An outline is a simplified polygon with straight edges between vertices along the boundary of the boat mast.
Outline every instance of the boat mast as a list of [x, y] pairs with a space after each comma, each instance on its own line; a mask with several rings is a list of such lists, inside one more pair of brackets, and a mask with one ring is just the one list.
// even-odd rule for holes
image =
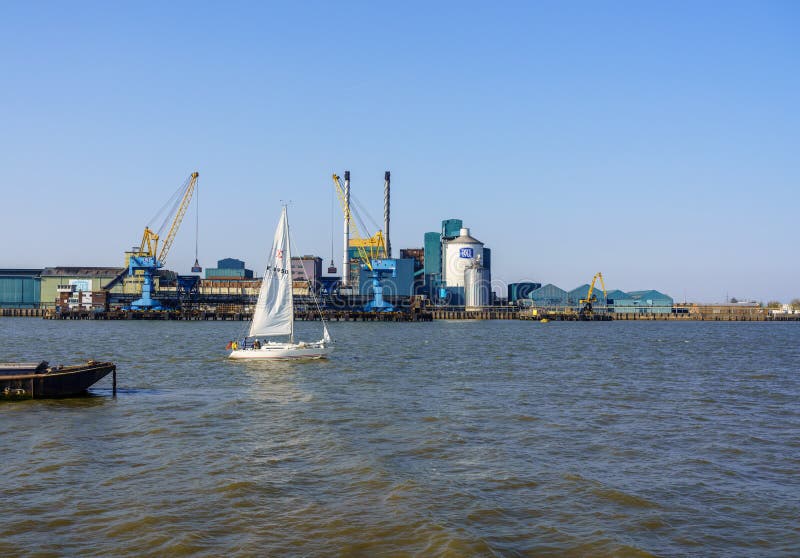
[[284, 229], [284, 244], [286, 248], [286, 261], [289, 283], [288, 288], [289, 306], [291, 309], [290, 332], [290, 343], [294, 344], [294, 314], [292, 280], [292, 265], [290, 244], [289, 227], [287, 209], [287, 205], [284, 205], [283, 209], [285, 226]]

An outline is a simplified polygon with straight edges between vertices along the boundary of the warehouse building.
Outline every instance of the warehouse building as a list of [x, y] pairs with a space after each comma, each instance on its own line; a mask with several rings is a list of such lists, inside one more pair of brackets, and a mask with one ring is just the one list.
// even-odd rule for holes
[[303, 295], [307, 295], [313, 292], [318, 293], [321, 287], [322, 267], [322, 258], [317, 256], [308, 255], [291, 257], [291, 269], [294, 294]]
[[[106, 305], [106, 292], [120, 294], [136, 287], [132, 282], [122, 280], [128, 271], [123, 268], [101, 267], [54, 267], [44, 269], [41, 274], [41, 286], [40, 305], [44, 308], [54, 308], [72, 299], [70, 304], [82, 307], [101, 307]], [[157, 276], [153, 283], [158, 283]]]
[[529, 299], [532, 292], [542, 287], [541, 283], [529, 282], [521, 282], [517, 283], [511, 283], [507, 285], [507, 301], [510, 303], [515, 303], [520, 300]]
[[228, 280], [252, 280], [254, 276], [253, 271], [245, 268], [245, 262], [234, 258], [227, 258], [218, 260], [216, 268], [206, 268], [205, 275], [205, 279]]
[[633, 291], [625, 293], [625, 297], [618, 297], [613, 300], [613, 304], [609, 305], [609, 310], [616, 313], [657, 314], [667, 314], [671, 313], [674, 302], [672, 298], [667, 295], [655, 290], [645, 290], [643, 291]]
[[40, 286], [42, 269], [5, 269], [0, 271], [0, 308], [38, 308], [40, 303], [41, 285]]
[[[589, 284], [584, 284], [568, 292], [569, 303], [576, 306], [580, 306], [580, 301], [588, 299], [588, 292], [591, 287]], [[593, 296], [597, 298], [596, 305], [605, 305], [606, 301], [602, 289], [596, 288], [593, 291]]]
[[607, 291], [606, 296], [609, 305], [613, 305], [617, 299], [621, 300], [625, 298], [629, 295], [622, 291], [617, 289]]
[[540, 307], [552, 307], [567, 306], [569, 303], [568, 293], [564, 290], [552, 284], [548, 284], [531, 292], [529, 296], [535, 306]]
[[[627, 293], [617, 289], [607, 291], [605, 297], [602, 289], [594, 288], [593, 294], [597, 299], [593, 304], [594, 308], [607, 307], [609, 312], [620, 313], [653, 314], [671, 314], [674, 302], [672, 298], [667, 295], [655, 290], [632, 291]], [[588, 292], [591, 285], [585, 284], [567, 292], [552, 284], [548, 284], [531, 292], [528, 297], [534, 306], [541, 307], [570, 307], [579, 311], [582, 305], [579, 301], [588, 299]]]

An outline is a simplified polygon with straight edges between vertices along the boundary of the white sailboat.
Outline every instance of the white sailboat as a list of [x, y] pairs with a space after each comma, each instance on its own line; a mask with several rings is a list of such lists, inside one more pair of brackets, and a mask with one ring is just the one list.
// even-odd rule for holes
[[[248, 334], [241, 344], [235, 343], [228, 358], [237, 359], [315, 359], [324, 358], [333, 351], [332, 341], [323, 317], [323, 338], [315, 342], [294, 342], [294, 320], [289, 229], [286, 207], [284, 206], [276, 231]], [[268, 338], [289, 335], [289, 341], [275, 341]]]

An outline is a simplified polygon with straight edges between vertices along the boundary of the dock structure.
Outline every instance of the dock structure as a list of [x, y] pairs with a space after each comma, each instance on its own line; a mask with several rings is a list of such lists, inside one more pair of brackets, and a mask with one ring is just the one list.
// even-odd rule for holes
[[0, 317], [43, 317], [46, 311], [45, 309], [39, 308], [0, 308]]
[[[96, 312], [85, 310], [70, 310], [57, 313], [53, 311], [43, 314], [44, 319], [61, 320], [168, 320], [191, 321], [249, 321], [252, 317], [252, 312], [227, 310], [219, 311], [187, 311], [173, 310], [151, 311], [120, 311]], [[379, 322], [428, 322], [434, 320], [431, 312], [373, 312], [342, 310], [324, 311], [326, 320], [340, 322], [344, 321]], [[305, 311], [295, 312], [295, 321], [319, 321], [319, 316]]]
[[518, 319], [519, 315], [518, 311], [511, 311], [507, 308], [499, 307], [498, 308], [486, 307], [486, 308], [466, 310], [467, 309], [433, 309], [431, 312], [433, 319], [440, 320], [511, 320]]
[[[436, 320], [475, 320], [574, 321], [693, 321], [741, 322], [745, 321], [800, 322], [800, 313], [774, 313], [765, 308], [757, 307], [744, 308], [724, 305], [682, 305], [671, 308], [672, 312], [654, 313], [641, 312], [633, 313], [613, 312], [601, 309], [590, 316], [583, 316], [573, 307], [545, 308], [522, 308], [510, 306], [490, 306], [467, 310], [463, 307], [413, 306], [390, 312], [368, 312], [350, 307], [324, 308], [322, 311], [326, 320], [340, 322], [346, 321], [395, 322], [428, 322]], [[252, 317], [252, 306], [239, 304], [221, 304], [214, 307], [202, 308], [136, 311], [117, 309], [88, 309], [20, 308], [0, 308], [0, 317], [32, 317], [56, 320], [168, 320], [191, 321], [249, 321]], [[295, 319], [299, 321], [318, 321], [321, 317], [307, 305], [300, 305], [295, 308]]]

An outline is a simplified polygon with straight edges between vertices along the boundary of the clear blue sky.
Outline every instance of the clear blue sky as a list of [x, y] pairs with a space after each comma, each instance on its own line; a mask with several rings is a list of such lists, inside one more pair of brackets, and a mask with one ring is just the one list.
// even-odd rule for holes
[[[502, 281], [537, 280], [571, 289], [602, 270], [609, 288], [662, 290], [678, 300], [722, 301], [726, 295], [765, 300], [800, 297], [798, 238], [800, 167], [800, 4], [796, 2], [293, 2], [18, 2], [0, 3], [0, 188], [2, 192], [0, 268], [66, 265], [122, 266], [124, 250], [139, 242], [144, 226], [192, 170], [200, 171], [200, 260], [207, 268], [223, 257], [238, 257], [260, 274], [282, 199], [291, 199], [290, 217], [299, 251], [331, 258], [331, 173], [352, 170], [354, 194], [381, 220], [383, 171], [393, 171], [393, 249], [422, 246], [424, 232], [438, 230], [443, 218], [461, 218], [493, 252], [493, 277]], [[186, 274], [195, 257], [194, 209], [189, 211], [166, 266]], [[337, 204], [333, 232], [337, 266], [341, 247], [341, 222]]]

